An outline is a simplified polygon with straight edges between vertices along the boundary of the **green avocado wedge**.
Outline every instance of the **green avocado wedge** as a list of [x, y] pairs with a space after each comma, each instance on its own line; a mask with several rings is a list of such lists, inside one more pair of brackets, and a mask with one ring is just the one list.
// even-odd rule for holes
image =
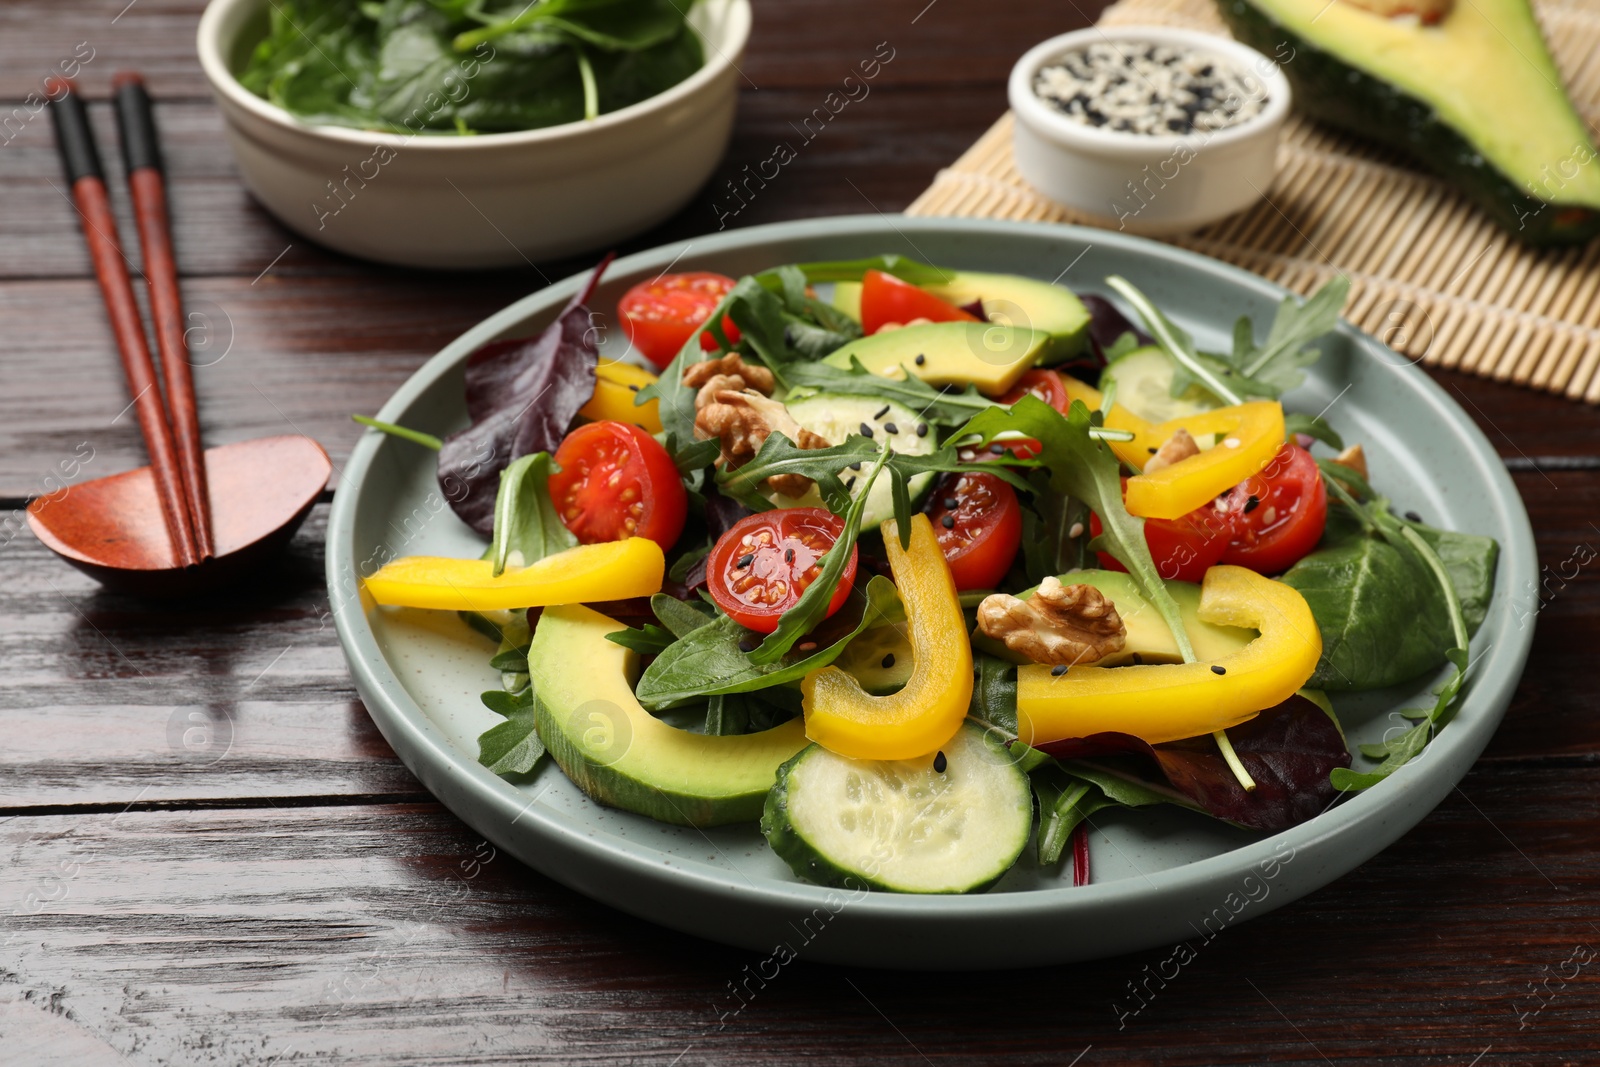
[[624, 625], [582, 605], [544, 609], [528, 653], [531, 680], [538, 698], [536, 716], [538, 733], [558, 765], [585, 794], [602, 804], [678, 825], [704, 827], [758, 819], [779, 767], [807, 745], [799, 718], [755, 735], [710, 736], [677, 729], [648, 714], [633, 695], [632, 680], [637, 671], [637, 654], [605, 638]]
[[870, 372], [902, 380], [908, 371], [931, 386], [975, 386], [979, 392], [991, 396], [1003, 395], [1026, 371], [1033, 368], [1050, 341], [1048, 333], [1023, 327], [971, 322], [926, 323], [881, 332], [855, 340], [825, 357], [822, 362], [848, 370], [856, 359]]
[[1527, 0], [1460, 0], [1434, 25], [1379, 16], [1343, 0], [1217, 0], [1223, 18], [1240, 41], [1276, 58], [1294, 90], [1296, 106], [1318, 120], [1398, 148], [1454, 185], [1510, 233], [1533, 245], [1583, 243], [1600, 231], [1600, 166], [1586, 124], [1574, 109]]
[[1062, 286], [1018, 275], [977, 272], [955, 272], [948, 282], [926, 285], [922, 288], [959, 307], [982, 301], [985, 318], [994, 323], [1024, 327], [1047, 334], [1048, 340], [1037, 360], [1039, 366], [1048, 366], [1068, 360], [1083, 352], [1087, 344], [1090, 315], [1076, 295]]

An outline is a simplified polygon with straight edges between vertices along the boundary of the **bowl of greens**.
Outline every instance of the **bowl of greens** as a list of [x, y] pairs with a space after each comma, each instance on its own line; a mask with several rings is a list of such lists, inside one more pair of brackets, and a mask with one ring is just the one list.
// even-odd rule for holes
[[413, 267], [492, 268], [593, 250], [646, 229], [678, 210], [709, 177], [727, 146], [736, 105], [739, 62], [752, 25], [749, 0], [705, 0], [682, 6], [667, 0], [373, 0], [212, 0], [201, 19], [197, 46], [243, 180], [255, 197], [287, 226], [311, 240], [349, 254]]

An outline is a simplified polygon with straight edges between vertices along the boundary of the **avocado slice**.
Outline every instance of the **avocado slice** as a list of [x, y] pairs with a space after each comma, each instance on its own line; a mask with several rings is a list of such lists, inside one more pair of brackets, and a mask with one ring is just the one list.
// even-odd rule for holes
[[[1154, 606], [1141, 594], [1131, 576], [1117, 571], [1087, 569], [1064, 573], [1058, 577], [1063, 584], [1089, 584], [1113, 602], [1126, 628], [1125, 646], [1120, 652], [1096, 661], [1095, 666], [1112, 667], [1132, 663], [1136, 655], [1143, 663], [1176, 663], [1182, 660], [1170, 630]], [[1258, 636], [1256, 631], [1207, 623], [1197, 616], [1201, 587], [1193, 583], [1170, 580], [1163, 582], [1179, 608], [1196, 657], [1200, 662], [1211, 662], [1232, 655]], [[977, 631], [972, 639], [975, 649], [1018, 663], [1030, 662], [1001, 643]], [[1031, 589], [1017, 595], [1025, 600], [1033, 593]]]
[[857, 339], [824, 358], [826, 364], [848, 369], [854, 357], [869, 371], [886, 377], [903, 378], [907, 370], [931, 385], [963, 387], [971, 382], [984, 395], [1002, 395], [1035, 363], [1050, 341], [1050, 334], [1022, 327], [969, 322], [947, 322], [903, 327]]
[[858, 323], [861, 321], [861, 297], [864, 283], [857, 281], [841, 281], [835, 283], [831, 303], [835, 309], [847, 315]]
[[1435, 25], [1380, 16], [1344, 0], [1218, 0], [1221, 13], [1238, 39], [1278, 59], [1294, 90], [1296, 106], [1314, 118], [1398, 148], [1452, 183], [1511, 233], [1532, 244], [1579, 244], [1600, 232], [1600, 166], [1587, 127], [1571, 103], [1527, 0], [1459, 0]]
[[1086, 348], [1090, 315], [1082, 303], [1070, 290], [1055, 284], [1017, 275], [957, 271], [948, 282], [923, 286], [927, 291], [961, 307], [982, 300], [986, 319], [993, 322], [1027, 327], [1048, 334], [1049, 340], [1036, 362], [1042, 366], [1052, 365], [1078, 356]]
[[645, 711], [633, 694], [633, 680], [638, 670], [637, 654], [605, 638], [624, 625], [581, 605], [545, 608], [538, 622], [528, 654], [530, 675], [537, 698], [535, 723], [540, 737], [559, 766], [581, 790], [599, 803], [674, 824], [704, 827], [758, 819], [779, 767], [808, 744], [801, 721], [796, 719], [755, 735], [710, 736], [673, 728]]

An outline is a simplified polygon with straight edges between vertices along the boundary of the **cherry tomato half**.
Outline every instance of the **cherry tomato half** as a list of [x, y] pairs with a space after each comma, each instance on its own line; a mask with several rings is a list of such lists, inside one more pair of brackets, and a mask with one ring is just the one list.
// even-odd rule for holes
[[990, 474], [969, 473], [944, 475], [935, 486], [926, 509], [958, 590], [995, 589], [1010, 569], [1021, 541], [1021, 511], [1015, 492], [1009, 484]]
[[669, 550], [682, 532], [687, 510], [687, 493], [670, 455], [652, 436], [635, 426], [615, 421], [587, 422], [568, 433], [553, 457], [560, 470], [549, 478], [549, 494], [564, 524], [585, 544], [619, 540], [632, 536], [647, 537]]
[[[1164, 579], [1199, 583], [1203, 580], [1206, 570], [1220, 562], [1228, 548], [1234, 532], [1232, 514], [1209, 503], [1176, 520], [1144, 519], [1145, 539], [1158, 573]], [[1097, 552], [1100, 563], [1104, 569], [1126, 571], [1125, 567], [1108, 552]], [[1098, 537], [1103, 528], [1099, 515], [1091, 515], [1090, 535]]]
[[979, 321], [976, 316], [918, 287], [882, 271], [869, 270], [864, 273], [860, 305], [862, 326], [865, 334], [877, 333], [886, 323], [904, 325], [920, 319], [930, 322]]
[[1326, 489], [1316, 461], [1305, 448], [1286, 444], [1267, 467], [1218, 499], [1233, 517], [1233, 539], [1220, 562], [1249, 568], [1265, 575], [1281, 574], [1317, 546], [1324, 530], [1327, 513]]
[[[632, 287], [618, 303], [618, 314], [624, 333], [639, 351], [658, 366], [664, 368], [674, 358], [697, 328], [703, 326], [717, 305], [735, 284], [733, 278], [710, 272], [688, 272], [663, 275]], [[730, 318], [724, 317], [723, 328], [731, 343], [737, 343], [740, 335]], [[712, 351], [719, 347], [711, 332], [701, 333], [701, 349]]]
[[[832, 547], [844, 529], [843, 520], [823, 508], [788, 508], [756, 513], [737, 522], [714, 544], [707, 561], [707, 588], [716, 604], [739, 624], [757, 632], [770, 633], [777, 628], [780, 616], [797, 602], [809, 584], [820, 575], [820, 557]], [[828, 606], [827, 616], [837, 611], [848, 597], [858, 566], [857, 548], [852, 544], [848, 562]]]

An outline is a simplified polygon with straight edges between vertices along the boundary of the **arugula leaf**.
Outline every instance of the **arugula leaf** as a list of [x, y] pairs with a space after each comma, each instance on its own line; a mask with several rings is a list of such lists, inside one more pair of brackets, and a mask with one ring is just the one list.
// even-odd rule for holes
[[975, 433], [984, 444], [1006, 431], [1016, 431], [1041, 443], [1038, 463], [1047, 474], [1049, 491], [1084, 502], [1101, 519], [1102, 533], [1089, 547], [1109, 552], [1121, 562], [1168, 625], [1185, 662], [1195, 659], [1178, 606], [1167, 591], [1151, 556], [1143, 533], [1143, 520], [1128, 513], [1123, 503], [1119, 463], [1110, 449], [1090, 435], [1100, 416], [1075, 399], [1066, 417], [1035, 397], [1027, 394], [1009, 409], [996, 407], [978, 414], [956, 433], [959, 440]]
[[691, 604], [663, 593], [657, 593], [651, 599], [652, 611], [661, 624], [676, 638], [682, 638], [713, 621], [713, 617]]
[[1016, 738], [1018, 730], [1016, 664], [984, 652], [974, 652], [976, 676], [968, 716], [997, 729], [1010, 738]]
[[780, 431], [769, 434], [756, 456], [735, 470], [719, 470], [715, 479], [721, 493], [758, 509], [765, 509], [771, 506], [761, 491], [761, 484], [774, 475], [797, 473], [815, 481], [824, 499], [837, 514], [845, 508], [833, 506], [850, 498], [837, 474], [847, 466], [888, 455], [880, 446], [863, 437], [851, 434], [843, 444], [817, 449], [801, 449]]
[[623, 630], [605, 634], [606, 639], [642, 655], [656, 655], [666, 650], [676, 639], [671, 631], [652, 623], [646, 623], [640, 628], [625, 627]]
[[752, 664], [769, 665], [786, 654], [796, 641], [822, 621], [845, 568], [853, 555], [853, 549], [859, 534], [864, 510], [873, 483], [894, 452], [884, 447], [873, 465], [863, 474], [859, 492], [850, 502], [843, 515], [844, 527], [840, 536], [820, 559], [820, 570], [795, 603], [780, 616], [777, 626], [749, 656]]
[[857, 357], [851, 357], [851, 367], [847, 369], [816, 362], [794, 363], [784, 369], [790, 385], [811, 387], [823, 392], [862, 395], [895, 402], [920, 413], [920, 417], [930, 422], [947, 425], [959, 425], [977, 413], [997, 405], [996, 401], [983, 396], [971, 385], [961, 391], [939, 391], [908, 372], [903, 379], [890, 378], [867, 370]]
[[1089, 816], [1102, 809], [1117, 805], [1092, 783], [1069, 775], [1057, 765], [1051, 764], [1032, 774], [1031, 781], [1040, 812], [1036, 844], [1038, 862], [1043, 866], [1052, 866], [1059, 863], [1074, 829]]
[[483, 703], [491, 710], [506, 717], [506, 721], [492, 727], [479, 736], [479, 762], [498, 775], [520, 775], [532, 772], [547, 751], [536, 730], [536, 697], [530, 687], [515, 695], [499, 691], [489, 691], [482, 694]]
[[798, 268], [809, 282], [859, 281], [868, 270], [878, 270], [918, 286], [942, 284], [952, 278], [952, 272], [895, 254], [886, 254], [856, 260], [815, 262], [799, 264]]
[[500, 483], [494, 506], [493, 533], [489, 556], [493, 563], [493, 575], [499, 576], [507, 566], [525, 567], [552, 554], [577, 546], [577, 537], [562, 523], [548, 492], [548, 477], [556, 471], [549, 452], [539, 452], [515, 460], [500, 473]]
[[1223, 358], [1198, 352], [1191, 337], [1159, 311], [1148, 297], [1120, 276], [1108, 277], [1107, 284], [1129, 302], [1140, 315], [1157, 344], [1175, 363], [1170, 395], [1179, 396], [1197, 382], [1226, 404], [1240, 404], [1246, 394], [1275, 399], [1304, 382], [1306, 368], [1320, 358], [1320, 351], [1309, 344], [1335, 328], [1349, 289], [1349, 279], [1341, 275], [1327, 282], [1303, 302], [1286, 295], [1277, 310], [1266, 343], [1255, 346], [1253, 326], [1247, 316], [1235, 321], [1232, 352]]
[[[1023, 510], [1022, 552], [1024, 572], [1030, 584], [1037, 585], [1046, 577], [1058, 575], [1085, 565], [1083, 530], [1088, 530], [1088, 510], [1080, 501], [1048, 490], [1048, 474], [1034, 471], [1029, 479], [1033, 492], [1031, 505]], [[1072, 536], [1075, 528], [1079, 530], [1078, 536]]]
[[748, 692], [799, 680], [809, 672], [831, 664], [854, 637], [879, 622], [899, 603], [892, 581], [876, 575], [866, 585], [864, 594], [853, 593], [846, 607], [827, 622], [843, 618], [830, 641], [827, 633], [813, 633], [820, 647], [813, 652], [758, 664], [753, 653], [741, 650], [741, 643], [749, 640], [751, 633], [724, 614], [682, 634], [643, 672], [635, 693], [645, 708], [656, 711], [685, 704], [698, 698]]
[[1345, 447], [1341, 436], [1320, 416], [1312, 416], [1301, 413], [1285, 414], [1285, 427], [1286, 439], [1291, 440], [1295, 434], [1302, 434], [1341, 450]]

